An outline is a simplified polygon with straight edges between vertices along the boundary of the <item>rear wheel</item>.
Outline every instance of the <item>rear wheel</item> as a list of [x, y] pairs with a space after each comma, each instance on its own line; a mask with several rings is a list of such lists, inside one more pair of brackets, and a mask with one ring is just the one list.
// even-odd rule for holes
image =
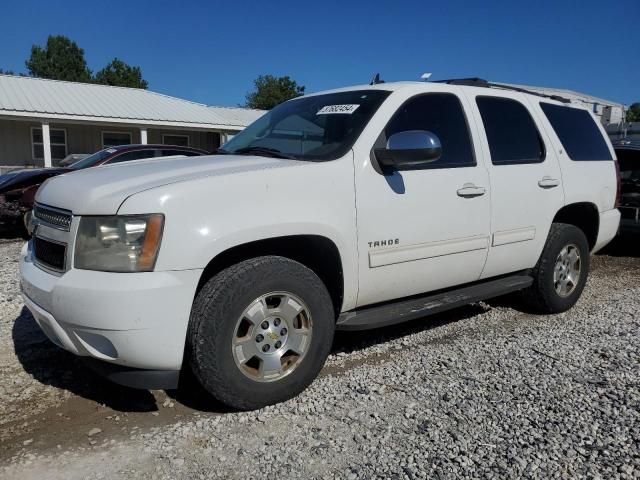
[[588, 274], [590, 261], [588, 241], [583, 231], [576, 227], [568, 224], [554, 223], [551, 227], [548, 238], [540, 258], [532, 273], [534, 280], [533, 285], [523, 292], [528, 305], [539, 311], [546, 313], [557, 313], [565, 311], [572, 307], [578, 300], [585, 286]]
[[287, 400], [304, 390], [318, 374], [330, 350], [335, 326], [335, 320], [331, 299], [323, 282], [309, 269], [297, 262], [283, 257], [265, 256], [244, 261], [221, 272], [206, 283], [198, 294], [193, 306], [189, 330], [190, 364], [196, 377], [206, 390], [223, 403], [238, 409], [253, 409]]

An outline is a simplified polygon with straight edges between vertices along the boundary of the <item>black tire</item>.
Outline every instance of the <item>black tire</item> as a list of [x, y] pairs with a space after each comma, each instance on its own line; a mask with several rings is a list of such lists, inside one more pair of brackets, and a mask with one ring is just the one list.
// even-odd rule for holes
[[[326, 287], [314, 272], [298, 262], [280, 256], [264, 256], [247, 260], [227, 268], [210, 279], [197, 294], [192, 309], [187, 340], [190, 366], [196, 378], [211, 395], [221, 402], [236, 409], [250, 410], [284, 401], [297, 395], [309, 386], [319, 373], [331, 349], [335, 327], [335, 319], [332, 301]], [[231, 346], [236, 330], [237, 323], [243, 312], [256, 298], [274, 291], [284, 291], [292, 293], [304, 301], [309, 308], [313, 323], [311, 340], [305, 355], [291, 373], [277, 380], [269, 382], [260, 382], [247, 377], [236, 364]]]
[[[534, 279], [533, 285], [522, 292], [527, 304], [536, 311], [542, 313], [559, 313], [570, 309], [579, 299], [586, 283], [590, 264], [589, 249], [587, 238], [582, 230], [572, 225], [560, 223], [553, 223], [550, 230], [544, 249], [537, 264], [531, 272]], [[558, 256], [562, 249], [569, 245], [575, 245], [579, 251], [580, 259], [580, 272], [573, 291], [566, 296], [562, 296], [557, 293], [554, 283], [554, 270]]]

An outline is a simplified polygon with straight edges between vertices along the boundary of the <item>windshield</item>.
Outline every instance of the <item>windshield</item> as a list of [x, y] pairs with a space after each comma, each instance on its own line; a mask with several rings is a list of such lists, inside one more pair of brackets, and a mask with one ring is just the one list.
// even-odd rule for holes
[[349, 150], [367, 123], [390, 92], [382, 90], [360, 90], [305, 97], [282, 103], [267, 113], [222, 146], [223, 153], [252, 154], [268, 154], [301, 160], [321, 161], [339, 158]]
[[81, 169], [94, 166], [97, 163], [116, 152], [116, 150], [112, 148], [107, 148], [93, 154], [70, 165], [69, 168], [74, 169]]

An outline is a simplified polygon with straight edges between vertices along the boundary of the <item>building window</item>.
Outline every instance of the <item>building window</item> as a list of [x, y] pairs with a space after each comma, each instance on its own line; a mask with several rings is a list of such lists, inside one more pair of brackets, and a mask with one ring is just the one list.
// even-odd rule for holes
[[[65, 158], [67, 155], [66, 129], [60, 129], [50, 128], [50, 142], [52, 159], [60, 160]], [[42, 129], [33, 127], [31, 130], [32, 142], [32, 158], [35, 160], [44, 160], [44, 149]]]
[[165, 145], [182, 146], [189, 147], [189, 137], [190, 136], [186, 135], [162, 134], [162, 143]]
[[102, 143], [104, 148], [122, 145], [127, 145], [132, 143], [131, 137], [131, 133], [127, 132], [116, 132], [102, 131]]

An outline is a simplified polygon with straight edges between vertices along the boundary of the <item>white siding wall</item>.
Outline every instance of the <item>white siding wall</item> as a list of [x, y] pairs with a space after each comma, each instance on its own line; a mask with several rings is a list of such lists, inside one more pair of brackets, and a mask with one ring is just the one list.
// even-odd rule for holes
[[[31, 133], [31, 127], [41, 128], [41, 124], [37, 122], [17, 121], [0, 119], [0, 166], [43, 166], [43, 160], [32, 160]], [[102, 148], [102, 131], [131, 133], [132, 143], [140, 143], [140, 131], [138, 127], [125, 128], [121, 127], [57, 123], [50, 123], [50, 129], [62, 128], [66, 129], [67, 147], [67, 153], [94, 153]], [[210, 151], [220, 146], [220, 134], [216, 132], [163, 129], [156, 129], [148, 128], [148, 143], [162, 143], [162, 134], [189, 135], [189, 146]]]

